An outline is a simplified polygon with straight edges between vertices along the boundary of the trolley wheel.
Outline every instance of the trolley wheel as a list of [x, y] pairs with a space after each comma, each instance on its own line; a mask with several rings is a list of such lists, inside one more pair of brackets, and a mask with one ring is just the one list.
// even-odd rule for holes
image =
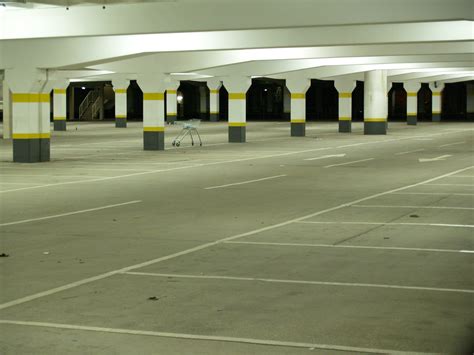
[[176, 142], [175, 145], [177, 147], [181, 146], [180, 145], [180, 142]]

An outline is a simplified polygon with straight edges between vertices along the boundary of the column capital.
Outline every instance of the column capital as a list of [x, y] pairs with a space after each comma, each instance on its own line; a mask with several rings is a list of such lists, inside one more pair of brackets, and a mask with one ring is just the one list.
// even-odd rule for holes
[[412, 81], [405, 81], [407, 82], [403, 82], [403, 86], [406, 92], [417, 92], [419, 91], [421, 87], [421, 83], [420, 82]]
[[149, 73], [142, 73], [137, 75], [137, 83], [143, 92], [158, 92], [163, 93], [166, 89], [165, 74]]
[[4, 79], [12, 92], [22, 93], [21, 92], [27, 93], [31, 92], [33, 93], [44, 92], [45, 85], [48, 81], [48, 71], [44, 69], [40, 69], [29, 67], [16, 67], [13, 69], [5, 69], [5, 77]]
[[116, 77], [118, 78], [113, 78], [112, 81], [113, 90], [115, 91], [118, 89], [127, 89], [130, 83], [130, 80], [122, 77]]
[[53, 89], [65, 90], [68, 88], [69, 84], [69, 80], [67, 79], [58, 79], [56, 80], [51, 80], [51, 84]]
[[439, 92], [443, 91], [445, 84], [441, 82], [430, 82], [429, 84], [429, 88], [433, 91], [431, 92]]
[[208, 88], [212, 91], [213, 90], [219, 90], [222, 85], [222, 81], [221, 78], [214, 78], [206, 80]]
[[285, 84], [288, 89], [291, 93], [304, 93], [308, 90], [311, 85], [311, 79], [307, 78], [297, 77], [289, 77], [285, 79]]
[[356, 85], [356, 81], [351, 79], [346, 79], [342, 78], [340, 79], [335, 79], [334, 81], [334, 85], [336, 89], [339, 93], [352, 93]]
[[223, 82], [226, 88], [229, 93], [246, 93], [250, 87], [251, 85], [251, 78], [246, 76], [230, 76], [223, 78]]

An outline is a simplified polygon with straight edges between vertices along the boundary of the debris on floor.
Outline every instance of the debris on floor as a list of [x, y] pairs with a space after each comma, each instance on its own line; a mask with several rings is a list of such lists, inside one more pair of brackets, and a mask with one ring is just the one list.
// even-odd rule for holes
[[2, 254], [1, 252], [0, 257], [9, 257], [9, 254], [3, 253]]
[[419, 215], [415, 214], [410, 215], [411, 218], [419, 218]]
[[152, 300], [155, 301], [159, 300], [159, 298], [155, 296], [152, 296], [148, 298], [148, 300]]

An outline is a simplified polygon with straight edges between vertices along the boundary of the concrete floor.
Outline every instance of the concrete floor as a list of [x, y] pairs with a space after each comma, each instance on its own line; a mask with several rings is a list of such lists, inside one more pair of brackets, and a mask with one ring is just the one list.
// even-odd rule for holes
[[339, 134], [335, 123], [308, 123], [306, 138], [290, 138], [288, 123], [248, 123], [246, 144], [227, 144], [227, 126], [223, 123], [201, 125], [204, 147], [191, 147], [188, 141], [178, 148], [170, 147], [179, 127], [167, 127], [167, 151], [161, 152], [142, 151], [141, 123], [129, 123], [128, 129], [115, 129], [112, 123], [69, 124], [68, 132], [53, 132], [51, 163], [13, 164], [10, 141], [0, 141], [1, 252], [10, 256], [0, 258], [0, 354], [314, 354], [423, 352], [467, 354], [472, 352], [474, 293], [473, 263], [474, 159], [474, 124], [457, 123], [420, 123], [417, 127], [391, 122], [388, 136], [363, 136], [361, 123], [354, 123], [353, 134]]

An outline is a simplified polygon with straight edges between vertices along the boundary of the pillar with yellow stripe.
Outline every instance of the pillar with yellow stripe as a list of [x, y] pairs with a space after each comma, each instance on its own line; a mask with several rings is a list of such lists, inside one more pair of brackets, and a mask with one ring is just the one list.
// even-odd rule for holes
[[229, 77], [224, 80], [224, 84], [229, 92], [229, 105], [228, 109], [229, 113], [229, 119], [228, 123], [229, 127], [228, 136], [229, 142], [234, 143], [242, 143], [246, 142], [246, 93], [251, 84], [251, 79], [248, 77]]
[[338, 92], [338, 109], [339, 115], [338, 120], [339, 124], [338, 131], [342, 133], [350, 133], [352, 130], [352, 92], [355, 87], [355, 82], [352, 80], [345, 80], [341, 79], [339, 80], [335, 80], [335, 87]]
[[404, 82], [404, 88], [407, 94], [407, 125], [417, 125], [417, 118], [418, 110], [417, 106], [418, 102], [417, 98], [418, 92], [421, 88], [421, 84], [416, 82]]
[[180, 81], [171, 80], [166, 81], [166, 122], [170, 124], [174, 124], [177, 119], [177, 90], [180, 84]]
[[210, 91], [209, 104], [210, 114], [209, 119], [211, 122], [215, 122], [219, 121], [219, 94], [222, 83], [220, 80], [216, 79], [212, 79], [207, 81], [207, 85]]
[[164, 92], [166, 88], [165, 83], [159, 77], [154, 80], [148, 77], [143, 79], [138, 79], [137, 82], [143, 92], [143, 142], [144, 150], [164, 150], [165, 146], [164, 142], [165, 132]]
[[66, 92], [67, 87], [70, 83], [68, 81], [62, 82], [54, 82], [53, 89], [53, 119], [54, 131], [66, 131], [66, 111], [67, 107]]
[[120, 80], [113, 80], [112, 82], [113, 88], [115, 92], [115, 126], [118, 128], [127, 128], [127, 89], [129, 85], [129, 80], [118, 79]]
[[50, 160], [50, 96], [51, 88], [48, 82], [45, 70], [38, 70], [31, 68], [18, 68], [5, 71], [5, 79], [11, 91], [12, 115], [13, 161], [23, 163], [45, 162]]
[[311, 83], [310, 79], [300, 78], [287, 78], [285, 83], [291, 95], [290, 121], [291, 129], [291, 137], [301, 137], [305, 136], [306, 128], [306, 93], [309, 88]]
[[364, 77], [364, 135], [385, 135], [387, 131], [387, 108], [388, 104], [387, 91], [387, 77], [386, 70], [377, 69], [371, 71], [365, 72]]
[[444, 88], [444, 83], [443, 83], [434, 82], [429, 84], [429, 86], [432, 92], [432, 122], [440, 122], [441, 120], [442, 106], [442, 92]]

